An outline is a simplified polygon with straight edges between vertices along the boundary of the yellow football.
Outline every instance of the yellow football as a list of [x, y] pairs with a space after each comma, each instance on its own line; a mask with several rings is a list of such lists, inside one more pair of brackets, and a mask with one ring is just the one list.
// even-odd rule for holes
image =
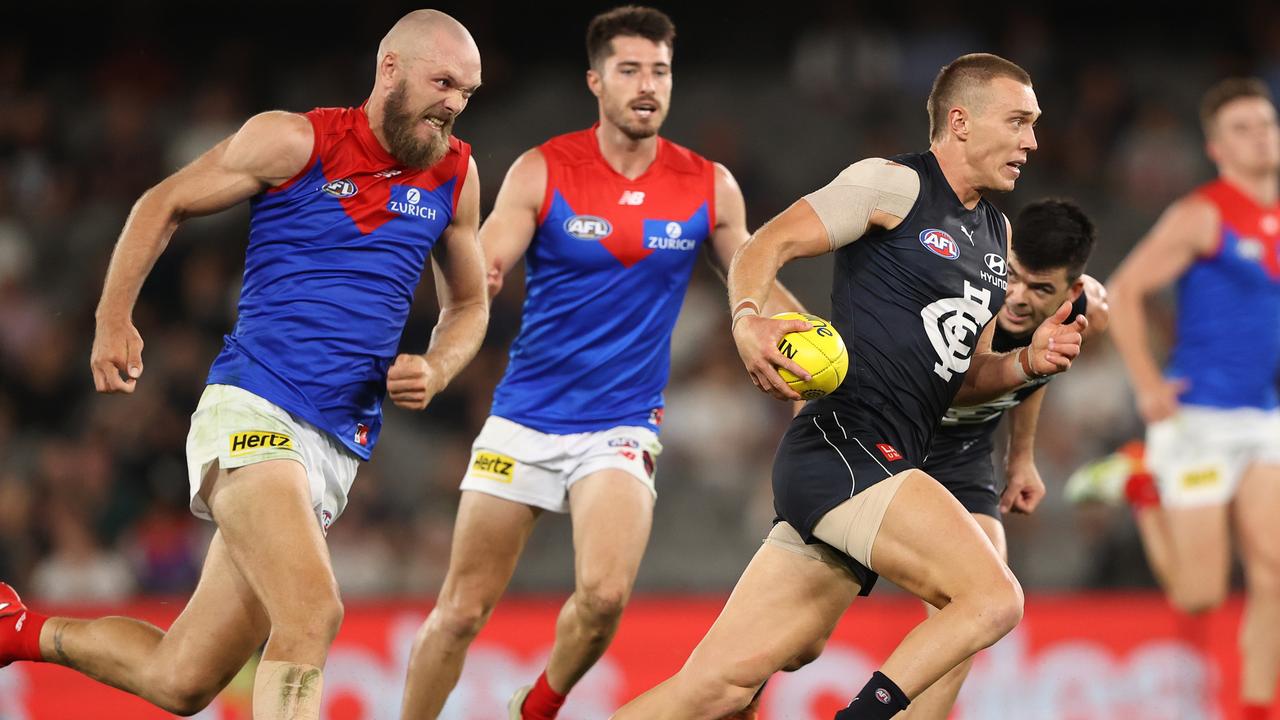
[[773, 319], [806, 321], [812, 326], [808, 331], [787, 333], [780, 341], [778, 347], [781, 353], [808, 371], [813, 379], [805, 381], [783, 368], [778, 369], [780, 375], [803, 399], [813, 399], [823, 397], [837, 389], [846, 376], [848, 368], [848, 354], [842, 338], [833, 326], [822, 318], [809, 314], [792, 312], [774, 315]]

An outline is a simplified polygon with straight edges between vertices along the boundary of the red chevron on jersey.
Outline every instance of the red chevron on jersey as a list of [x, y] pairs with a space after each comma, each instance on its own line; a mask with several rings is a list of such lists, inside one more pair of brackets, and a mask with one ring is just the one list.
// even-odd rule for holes
[[541, 226], [552, 212], [557, 194], [579, 217], [603, 219], [611, 231], [603, 237], [590, 237], [625, 267], [632, 267], [662, 248], [665, 231], [654, 234], [646, 233], [646, 226], [655, 218], [689, 219], [705, 206], [708, 212], [708, 227], [714, 230], [714, 167], [711, 162], [683, 147], [659, 137], [656, 159], [643, 174], [632, 180], [614, 171], [601, 154], [595, 127], [556, 137], [538, 147], [547, 164], [547, 186], [538, 221]]
[[1217, 252], [1221, 252], [1228, 245], [1227, 238], [1234, 237], [1238, 254], [1261, 265], [1272, 279], [1280, 279], [1280, 203], [1264, 208], [1230, 182], [1220, 179], [1201, 186], [1197, 192], [1216, 206], [1220, 215], [1221, 230], [1219, 234]]
[[[345, 213], [362, 233], [369, 234], [397, 217], [417, 217], [433, 221], [436, 211], [419, 203], [423, 193], [430, 193], [456, 177], [465, 178], [469, 164], [470, 146], [450, 135], [448, 153], [439, 161], [425, 170], [405, 167], [383, 148], [371, 130], [365, 110], [361, 108], [319, 108], [306, 113], [313, 126], [315, 137], [312, 155], [304, 169], [294, 178], [269, 192], [282, 192], [307, 175], [318, 162], [327, 183], [319, 189], [339, 199]], [[463, 183], [457, 182], [453, 189], [452, 203], [454, 211]]]

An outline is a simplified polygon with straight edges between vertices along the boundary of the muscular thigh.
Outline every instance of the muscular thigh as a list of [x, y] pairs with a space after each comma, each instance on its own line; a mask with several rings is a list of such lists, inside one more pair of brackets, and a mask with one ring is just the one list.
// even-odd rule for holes
[[274, 613], [295, 604], [296, 598], [319, 592], [332, 592], [336, 598], [337, 591], [322, 531], [315, 515], [306, 471], [300, 463], [292, 460], [271, 460], [231, 470], [218, 470], [208, 495], [210, 509], [232, 559], [259, 600]]
[[1280, 513], [1280, 464], [1258, 463], [1250, 467], [1242, 479], [1235, 508], [1236, 522], [1248, 583], [1255, 584], [1265, 583], [1272, 587], [1280, 587], [1280, 524], [1276, 520]]
[[848, 569], [766, 542], [758, 551], [739, 581], [718, 619], [688, 660], [684, 673], [729, 683], [738, 687], [755, 687], [797, 658], [811, 654], [814, 647], [828, 636], [861, 589]]
[[579, 584], [589, 586], [611, 578], [629, 587], [634, 580], [650, 534], [654, 501], [653, 492], [633, 474], [623, 470], [612, 468], [598, 471], [574, 483], [569, 489], [575, 551], [575, 568]]
[[191, 673], [201, 678], [218, 680], [218, 687], [224, 686], [244, 665], [253, 652], [265, 642], [270, 628], [269, 618], [243, 575], [232, 561], [222, 535], [219, 531], [213, 537], [197, 587], [186, 607], [167, 632], [158, 650], [160, 666]]
[[1007, 577], [1008, 570], [992, 542], [973, 516], [944, 488], [924, 472], [910, 470], [889, 505], [874, 542], [871, 556], [876, 571], [900, 586], [936, 607], [945, 606], [959, 589], [974, 583], [996, 582]]
[[478, 597], [496, 600], [508, 583], [537, 518], [542, 511], [538, 508], [482, 492], [463, 490], [454, 530], [448, 575], [441, 596], [442, 602]]

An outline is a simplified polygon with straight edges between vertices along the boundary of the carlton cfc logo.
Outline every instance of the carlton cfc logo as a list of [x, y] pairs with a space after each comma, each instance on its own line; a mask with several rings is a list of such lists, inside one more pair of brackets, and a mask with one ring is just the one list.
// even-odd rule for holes
[[926, 229], [920, 233], [919, 238], [922, 245], [937, 256], [951, 260], [957, 259], [960, 254], [958, 243], [945, 231], [938, 229]]

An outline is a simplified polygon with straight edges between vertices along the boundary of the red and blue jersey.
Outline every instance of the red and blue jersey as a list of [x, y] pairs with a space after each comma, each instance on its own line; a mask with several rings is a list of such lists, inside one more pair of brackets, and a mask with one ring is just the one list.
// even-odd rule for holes
[[371, 130], [364, 108], [322, 108], [306, 113], [315, 133], [312, 155], [298, 176], [251, 199], [250, 232], [237, 322], [210, 371], [208, 383], [234, 385], [258, 395], [327, 432], [363, 459], [368, 459], [379, 434], [386, 373], [395, 357], [412, 298], [432, 247], [450, 223], [469, 167], [470, 146], [452, 137], [447, 155], [429, 169], [405, 168], [381, 146]]
[[508, 368], [495, 392], [492, 413], [546, 433], [564, 434], [595, 431], [621, 425], [658, 427], [669, 370], [671, 336], [697, 256], [715, 226], [715, 172], [713, 163], [680, 146], [660, 138], [655, 160], [644, 174], [631, 181], [613, 170], [604, 159], [593, 128], [553, 138], [538, 148], [547, 165], [547, 182], [536, 231], [526, 255], [526, 292], [521, 330], [511, 349]]
[[1216, 206], [1221, 221], [1216, 251], [1195, 261], [1179, 280], [1177, 291], [1178, 304], [1177, 337], [1166, 375], [1187, 380], [1190, 385], [1180, 398], [1183, 403], [1225, 408], [1252, 407], [1267, 409], [1278, 407], [1276, 383], [1280, 375], [1280, 205], [1262, 207], [1227, 181], [1220, 179], [1200, 187], [1195, 194]]

